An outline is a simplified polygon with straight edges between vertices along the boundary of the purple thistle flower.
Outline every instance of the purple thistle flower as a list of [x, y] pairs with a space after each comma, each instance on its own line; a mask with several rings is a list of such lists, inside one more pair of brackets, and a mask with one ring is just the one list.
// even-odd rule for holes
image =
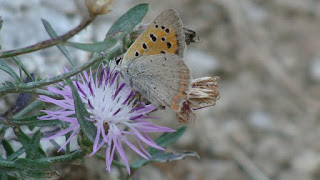
[[[165, 127], [155, 125], [145, 119], [151, 118], [146, 115], [156, 108], [152, 105], [147, 105], [143, 103], [135, 101], [133, 91], [130, 87], [119, 81], [118, 72], [114, 70], [115, 64], [111, 63], [106, 72], [104, 64], [100, 64], [95, 76], [90, 68], [89, 74], [85, 71], [78, 76], [78, 80], [74, 82], [78, 90], [80, 96], [90, 115], [87, 120], [92, 121], [97, 128], [97, 132], [93, 146], [93, 151], [90, 156], [94, 154], [106, 144], [107, 145], [106, 154], [106, 166], [109, 173], [115, 150], [117, 150], [126, 167], [130, 175], [130, 169], [129, 164], [123, 148], [123, 142], [129, 146], [134, 151], [144, 158], [149, 159], [151, 156], [142, 145], [142, 142], [149, 146], [161, 150], [165, 150], [156, 144], [147, 134], [149, 132], [174, 132], [175, 130]], [[48, 87], [48, 91], [59, 94], [64, 98], [62, 100], [58, 100], [42, 95], [39, 96], [39, 100], [51, 103], [61, 107], [61, 109], [54, 111], [43, 110], [47, 115], [38, 118], [42, 120], [49, 120], [58, 119], [70, 123], [69, 127], [46, 139], [52, 139], [64, 135], [69, 132], [72, 132], [71, 136], [62, 146], [59, 151], [67, 145], [73, 136], [75, 136], [80, 129], [80, 125], [74, 116], [75, 112], [74, 102], [72, 98], [72, 92], [69, 86], [62, 87], [62, 83], [60, 83], [60, 88]], [[135, 138], [138, 147], [132, 144], [126, 137], [130, 135]]]

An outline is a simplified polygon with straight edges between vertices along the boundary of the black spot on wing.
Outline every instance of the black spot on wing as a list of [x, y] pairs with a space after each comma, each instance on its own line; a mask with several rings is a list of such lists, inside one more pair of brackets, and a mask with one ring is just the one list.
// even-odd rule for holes
[[147, 49], [147, 47], [146, 43], [143, 43], [142, 45], [143, 49]]
[[167, 42], [167, 47], [169, 50], [172, 46], [173, 45], [169, 42]]
[[150, 35], [149, 35], [152, 41], [155, 42], [156, 42], [157, 38], [152, 32]]

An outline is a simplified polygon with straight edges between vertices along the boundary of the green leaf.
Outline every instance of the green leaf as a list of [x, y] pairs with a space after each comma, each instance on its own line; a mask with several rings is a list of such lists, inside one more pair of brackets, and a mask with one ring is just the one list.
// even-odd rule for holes
[[21, 147], [21, 148], [8, 157], [7, 160], [14, 160], [19, 157], [19, 156], [25, 152], [25, 151], [24, 147]]
[[4, 160], [0, 160], [0, 169], [8, 167], [14, 167], [14, 162], [12, 161]]
[[61, 124], [61, 121], [59, 120], [34, 120], [26, 121], [16, 120], [12, 120], [11, 122], [17, 125], [23, 125], [32, 126], [43, 127], [48, 126], [52, 126], [56, 125]]
[[77, 159], [84, 156], [85, 155], [83, 151], [80, 149], [78, 150], [77, 150], [69, 154], [65, 155], [57, 156], [54, 157], [42, 158], [35, 161], [42, 162], [50, 163], [61, 162], [67, 162], [67, 161], [69, 162], [73, 160]]
[[[155, 140], [156, 144], [164, 148], [168, 145], [175, 142], [176, 141], [184, 134], [187, 128], [186, 126], [182, 126], [175, 132], [169, 133], [165, 133]], [[148, 148], [148, 152], [152, 155], [160, 151], [160, 150], [152, 148]]]
[[54, 164], [55, 163], [66, 162], [70, 162], [76, 159], [78, 159], [84, 156], [85, 155], [82, 150], [78, 150], [76, 151], [71, 153], [71, 154], [59, 156], [44, 158], [37, 159], [35, 160], [24, 158], [20, 158], [13, 161], [11, 160], [4, 160], [0, 158], [0, 172], [7, 172], [11, 174], [15, 174], [15, 175], [20, 177], [21, 176], [26, 178], [24, 179], [35, 178], [43, 178], [48, 177], [46, 170], [52, 169]]
[[[141, 158], [135, 162], [131, 164], [130, 165], [131, 168], [138, 168], [147, 163], [156, 161], [157, 162], [166, 162], [181, 159], [188, 156], [198, 156], [197, 153], [193, 152], [173, 152], [167, 153], [163, 151], [156, 149], [152, 148], [148, 148], [148, 151], [152, 157], [149, 159], [143, 159]], [[183, 135], [186, 130], [186, 126], [182, 126], [175, 132], [169, 133], [165, 133], [155, 140], [156, 143], [160, 146], [164, 148], [168, 145], [176, 141]]]
[[16, 85], [14, 84], [13, 83], [9, 81], [6, 81], [3, 83], [5, 86], [12, 87]]
[[40, 146], [41, 134], [39, 130], [38, 130], [31, 139], [30, 142], [30, 146], [31, 144], [32, 148], [30, 148], [30, 152], [26, 154], [28, 155], [25, 157], [31, 159], [35, 159], [39, 158], [39, 155], [37, 155], [38, 151], [38, 149]]
[[[26, 151], [26, 157], [31, 159], [35, 159], [40, 157], [43, 156], [43, 152], [39, 149], [40, 145], [41, 134], [40, 131], [37, 131], [31, 139], [20, 129], [18, 130], [20, 131], [15, 134], [17, 135], [19, 140], [22, 144]], [[39, 154], [39, 150], [40, 151], [40, 152], [42, 155]]]
[[92, 44], [87, 43], [83, 43], [67, 42], [64, 44], [78, 49], [79, 49], [92, 52], [101, 52], [105, 51], [110, 48], [116, 44], [117, 40], [113, 39], [107, 39], [107, 40], [100, 42], [90, 43]]
[[6, 72], [15, 79], [16, 83], [20, 84], [21, 83], [21, 79], [19, 77], [14, 71], [14, 70], [7, 65], [1, 58], [0, 61], [0, 69]]
[[39, 161], [25, 158], [20, 158], [14, 161], [16, 165], [16, 167], [19, 169], [23, 169], [21, 168], [28, 170], [42, 169], [50, 166], [50, 162], [43, 161]]
[[94, 142], [95, 137], [96, 133], [96, 128], [94, 124], [90, 121], [88, 121], [85, 117], [89, 118], [90, 116], [85, 107], [80, 97], [76, 88], [73, 83], [70, 79], [66, 79], [67, 82], [71, 88], [74, 102], [75, 110], [77, 119], [80, 125], [82, 131], [88, 139], [92, 142]]
[[142, 4], [140, 4], [132, 8], [118, 19], [111, 27], [106, 35], [106, 39], [113, 38], [121, 39], [127, 34], [131, 31], [132, 31], [134, 27], [140, 23], [146, 14], [148, 10], [148, 4], [144, 3]]
[[13, 116], [13, 119], [18, 119], [23, 117], [27, 114], [33, 111], [40, 106], [44, 106], [45, 103], [39, 100], [35, 100], [33, 101], [29, 104], [25, 108], [21, 110]]
[[[39, 120], [38, 117], [44, 115], [44, 113], [39, 113], [41, 114], [33, 116], [29, 116], [22, 118], [14, 118], [10, 119], [10, 122], [14, 123], [15, 125], [22, 126], [20, 125], [35, 126], [39, 127], [50, 126], [57, 125], [63, 123], [59, 120]], [[2, 123], [0, 120], [0, 124]]]
[[30, 74], [27, 70], [26, 67], [25, 67], [17, 56], [14, 56], [12, 59], [16, 62], [21, 69], [22, 69], [29, 79], [29, 82], [35, 81], [34, 80]]
[[25, 158], [21, 158], [17, 159], [14, 161], [4, 160], [0, 160], [0, 169], [6, 167], [14, 168], [17, 170], [23, 170], [25, 171], [34, 170], [32, 171], [37, 170], [37, 171], [48, 168], [48, 167], [52, 166], [53, 163], [61, 162], [65, 162], [74, 160], [79, 158], [85, 155], [82, 150], [77, 150], [77, 151], [70, 153], [72, 154], [58, 156], [45, 158], [42, 158], [34, 160]]
[[[44, 19], [42, 19], [42, 22], [47, 32], [52, 39], [56, 38], [57, 37], [58, 37], [57, 33], [55, 31], [52, 27], [49, 22]], [[58, 48], [65, 56], [69, 61], [72, 66], [76, 66], [75, 65], [69, 53], [65, 47], [59, 44], [57, 46]]]
[[49, 163], [44, 162], [40, 162], [36, 160], [33, 160], [25, 158], [20, 158], [14, 161], [15, 165], [14, 170], [24, 177], [43, 178], [46, 176], [44, 169], [48, 169], [49, 168], [51, 164]]
[[8, 180], [9, 178], [7, 174], [1, 173], [0, 172], [1, 176], [1, 180]]
[[3, 139], [2, 142], [2, 144], [3, 146], [6, 151], [6, 153], [7, 157], [13, 154], [14, 153], [14, 149], [12, 148], [10, 144], [7, 140]]

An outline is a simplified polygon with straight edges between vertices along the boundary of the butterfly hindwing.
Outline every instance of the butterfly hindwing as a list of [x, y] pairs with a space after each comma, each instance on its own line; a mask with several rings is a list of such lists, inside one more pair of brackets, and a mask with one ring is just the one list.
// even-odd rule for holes
[[163, 106], [167, 106], [171, 107], [174, 111], [179, 111], [182, 102], [188, 98], [188, 94], [190, 89], [190, 70], [184, 62], [178, 55], [174, 54], [169, 54], [165, 55], [160, 54], [156, 55], [144, 56], [138, 58], [129, 65], [126, 71], [127, 75], [125, 76], [131, 77], [130, 82], [129, 82], [134, 89], [137, 90], [147, 99], [154, 105], [158, 107]]

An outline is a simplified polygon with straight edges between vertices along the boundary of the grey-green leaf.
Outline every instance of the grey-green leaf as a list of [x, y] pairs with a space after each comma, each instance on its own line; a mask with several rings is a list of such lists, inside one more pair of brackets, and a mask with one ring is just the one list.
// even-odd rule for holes
[[[165, 133], [155, 140], [156, 144], [164, 148], [168, 145], [178, 140], [185, 132], [187, 128], [185, 127], [187, 126], [182, 126], [175, 132], [169, 133]], [[152, 155], [160, 151], [161, 150], [153, 149], [155, 148], [150, 148], [149, 147], [148, 152]]]
[[[197, 153], [193, 152], [171, 152], [169, 153], [152, 148], [148, 148], [148, 152], [153, 156], [149, 159], [143, 159], [141, 158], [135, 162], [131, 164], [130, 165], [131, 168], [138, 168], [143, 165], [149, 162], [155, 161], [160, 162], [164, 162], [176, 160], [181, 159], [188, 156], [194, 156], [198, 157]], [[186, 126], [182, 126], [175, 132], [169, 133], [165, 133], [155, 140], [156, 143], [160, 146], [165, 148], [168, 145], [176, 141], [183, 135], [186, 130]]]
[[25, 152], [25, 151], [24, 147], [21, 147], [20, 149], [16, 151], [7, 158], [7, 160], [14, 160], [19, 157], [19, 156]]
[[79, 49], [92, 52], [101, 52], [105, 51], [110, 48], [116, 44], [117, 40], [113, 39], [109, 39], [101, 42], [96, 42], [91, 44], [87, 43], [80, 43], [70, 42], [66, 42], [65, 45], [73, 47]]
[[[21, 126], [21, 125], [34, 126], [41, 127], [48, 126], [52, 126], [56, 125], [61, 124], [61, 121], [59, 120], [39, 120], [38, 121], [37, 116], [31, 116], [33, 117], [29, 117], [17, 119], [11, 119], [10, 121], [15, 124]], [[0, 123], [1, 125], [1, 121]]]
[[33, 147], [29, 149], [32, 151], [28, 153], [26, 157], [30, 159], [36, 159], [41, 157], [41, 155], [38, 155], [38, 150], [40, 146], [41, 134], [42, 133], [38, 130], [33, 136], [30, 141], [30, 145]]
[[76, 88], [73, 83], [70, 79], [67, 79], [66, 81], [71, 88], [74, 102], [75, 110], [77, 119], [80, 125], [82, 131], [88, 139], [92, 142], [94, 142], [95, 137], [96, 133], [96, 128], [92, 122], [87, 120], [86, 117], [89, 118], [89, 114], [86, 109], [80, 97]]
[[31, 139], [20, 129], [18, 130], [20, 131], [15, 134], [18, 136], [19, 140], [22, 144], [26, 151], [26, 156], [27, 158], [32, 159], [38, 158], [40, 157], [39, 152], [40, 143], [41, 135], [40, 131], [37, 131]]
[[[42, 22], [47, 32], [52, 39], [58, 37], [57, 33], [55, 31], [52, 27], [50, 23], [44, 19], [42, 19]], [[76, 66], [75, 65], [69, 53], [65, 47], [59, 44], [57, 46], [58, 48], [65, 56], [69, 61], [72, 66]]]
[[142, 4], [140, 4], [132, 8], [118, 19], [112, 26], [109, 30], [106, 35], [106, 39], [113, 38], [121, 39], [127, 34], [131, 31], [132, 31], [134, 27], [140, 23], [146, 14], [148, 10], [148, 4], [144, 3]]
[[28, 77], [29, 78], [29, 82], [35, 81], [34, 80], [31, 75], [26, 68], [22, 63], [18, 57], [16, 56], [15, 56], [12, 58], [17, 64], [24, 72]]
[[33, 160], [25, 158], [20, 158], [14, 161], [15, 165], [14, 170], [18, 172], [22, 177], [29, 178], [45, 178], [46, 176], [44, 169], [47, 169], [50, 165], [52, 163], [42, 162], [37, 160]]
[[19, 77], [14, 71], [14, 70], [7, 65], [1, 58], [0, 61], [0, 69], [6, 72], [15, 79], [16, 83], [20, 84], [21, 83], [21, 79]]
[[7, 140], [3, 139], [2, 141], [2, 145], [4, 148], [6, 152], [7, 157], [13, 154], [14, 152], [14, 150], [10, 144]]
[[27, 105], [24, 109], [21, 110], [12, 117], [14, 119], [18, 119], [24, 117], [29, 113], [33, 111], [35, 111], [33, 110], [40, 107], [40, 109], [42, 105], [43, 107], [45, 103], [39, 100], [35, 100], [33, 101]]

